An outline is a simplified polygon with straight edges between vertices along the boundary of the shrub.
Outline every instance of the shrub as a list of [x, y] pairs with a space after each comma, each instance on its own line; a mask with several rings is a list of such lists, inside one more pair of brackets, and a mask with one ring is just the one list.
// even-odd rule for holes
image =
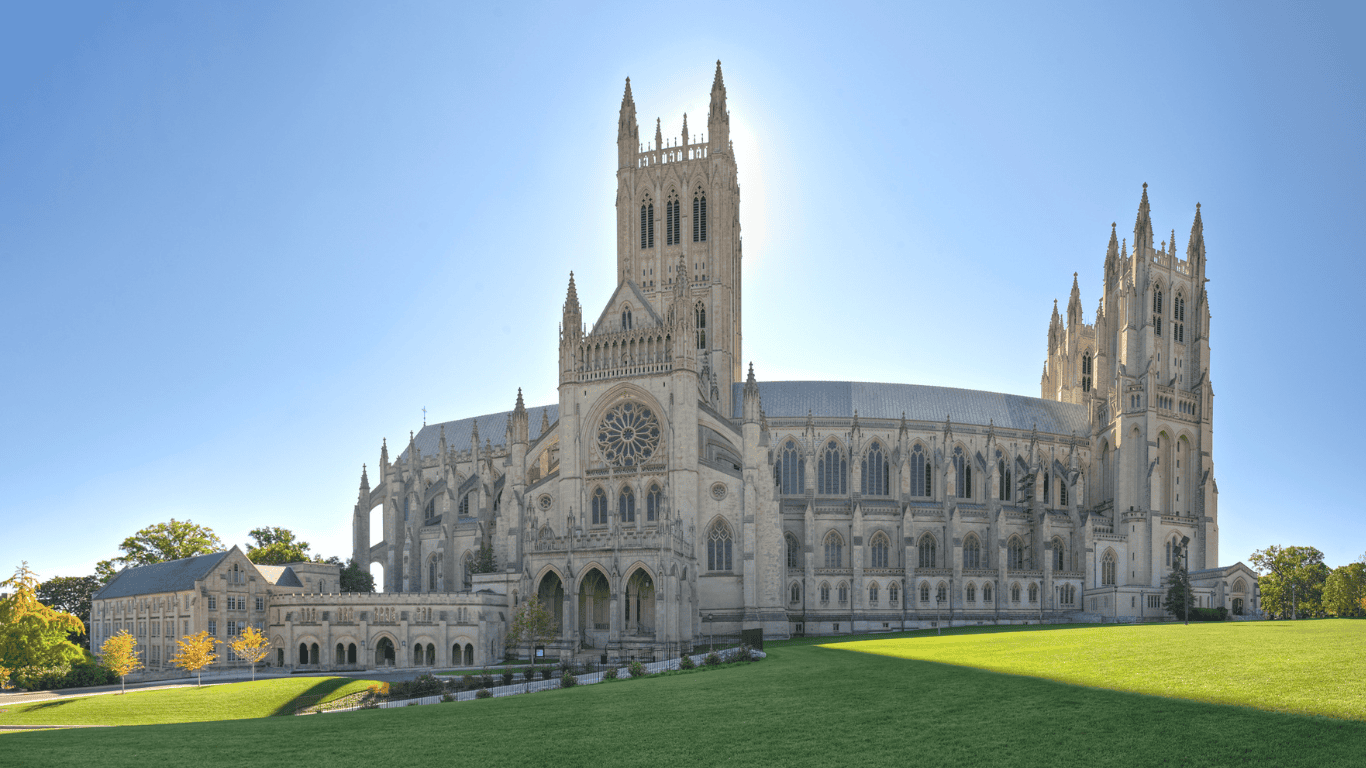
[[745, 643], [741, 643], [737, 647], [732, 657], [733, 661], [756, 661], [763, 657], [757, 656], [753, 647]]
[[604, 680], [613, 680], [618, 679], [618, 668], [614, 666], [608, 668], [604, 673]]
[[477, 699], [483, 699], [492, 698], [493, 695], [490, 689], [486, 687], [487, 688], [482, 688], [476, 692], [475, 697]]
[[637, 660], [629, 662], [628, 670], [632, 679], [645, 676], [647, 674], [643, 663]]
[[691, 656], [685, 655], [680, 658], [680, 668], [686, 670], [694, 669], [696, 665]]
[[504, 669], [501, 674], [502, 681], [504, 685], [511, 685], [515, 678], [515, 671], [511, 669]]
[[548, 666], [541, 669], [541, 676], [543, 680], [547, 680], [551, 679], [553, 672], [551, 667]]
[[441, 702], [446, 703], [455, 701], [455, 699], [450, 693], [442, 694]]
[[533, 680], [537, 670], [533, 667], [529, 667], [523, 670], [523, 676], [525, 681], [529, 682]]
[[708, 666], [719, 666], [721, 663], [720, 655], [715, 651], [710, 651], [704, 658], [704, 664]]
[[14, 683], [19, 687], [29, 690], [50, 690], [67, 688], [96, 686], [118, 684], [119, 677], [100, 665], [84, 661], [69, 665], [63, 665], [51, 667], [25, 667], [14, 671], [13, 676]]
[[578, 684], [578, 680], [576, 676], [569, 672], [565, 672], [561, 678], [561, 688], [571, 688]]
[[488, 674], [484, 674], [478, 677], [478, 684], [484, 689], [488, 689], [494, 686], [494, 678]]

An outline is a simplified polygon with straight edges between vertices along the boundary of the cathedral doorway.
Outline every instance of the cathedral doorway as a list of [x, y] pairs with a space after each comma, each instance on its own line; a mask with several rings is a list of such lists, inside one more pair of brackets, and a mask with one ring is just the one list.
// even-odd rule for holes
[[580, 635], [585, 648], [605, 648], [608, 640], [610, 627], [610, 591], [606, 577], [597, 569], [592, 569], [584, 577], [581, 583], [578, 599], [579, 603], [578, 619]]
[[375, 664], [377, 667], [390, 666], [394, 666], [396, 657], [393, 641], [386, 637], [382, 637], [376, 644], [376, 653]]
[[538, 600], [554, 618], [557, 635], [564, 633], [563, 618], [565, 591], [563, 583], [557, 573], [550, 571], [541, 581], [537, 591]]
[[347, 658], [346, 663], [350, 665], [355, 665], [357, 662], [357, 651], [355, 643], [350, 643], [347, 647]]
[[638, 568], [627, 582], [623, 619], [628, 634], [637, 635], [653, 636], [655, 632], [655, 588], [649, 573], [643, 568]]

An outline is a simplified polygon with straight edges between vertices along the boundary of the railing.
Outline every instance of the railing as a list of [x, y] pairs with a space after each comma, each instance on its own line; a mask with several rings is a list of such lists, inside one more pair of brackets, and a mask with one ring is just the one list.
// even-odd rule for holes
[[637, 153], [637, 167], [642, 168], [660, 164], [705, 159], [709, 154], [709, 147], [703, 138], [700, 143], [646, 150]]

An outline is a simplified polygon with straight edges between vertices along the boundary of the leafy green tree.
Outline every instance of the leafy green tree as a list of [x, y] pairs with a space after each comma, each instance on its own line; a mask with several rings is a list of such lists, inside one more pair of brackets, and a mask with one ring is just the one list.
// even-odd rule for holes
[[471, 567], [471, 573], [493, 573], [496, 568], [492, 546], [487, 544], [482, 544], [475, 555]]
[[260, 565], [282, 565], [299, 562], [307, 562], [312, 559], [309, 553], [310, 543], [297, 539], [293, 532], [287, 529], [278, 527], [260, 527], [250, 531], [249, 535], [255, 542], [255, 546], [247, 549], [247, 557], [254, 563]]
[[1342, 617], [1358, 617], [1366, 615], [1366, 563], [1356, 562], [1334, 569], [1328, 576], [1325, 582], [1323, 592], [1323, 603], [1326, 610], [1334, 615]]
[[346, 565], [340, 572], [341, 593], [370, 593], [375, 591], [374, 578], [370, 572], [364, 569], [353, 558], [348, 560]]
[[535, 662], [534, 645], [543, 645], [552, 640], [559, 631], [559, 627], [550, 610], [535, 595], [522, 602], [514, 613], [505, 641], [505, 646], [512, 651], [525, 642], [528, 646], [533, 666]]
[[1254, 566], [1264, 574], [1259, 579], [1262, 608], [1280, 618], [1315, 616], [1323, 614], [1322, 593], [1329, 569], [1323, 562], [1323, 554], [1313, 547], [1273, 545], [1263, 550], [1254, 551], [1250, 559]]
[[1191, 584], [1188, 572], [1183, 563], [1178, 563], [1164, 581], [1168, 586], [1162, 608], [1179, 621], [1186, 618], [1191, 598]]
[[[144, 528], [124, 540], [119, 547], [124, 554], [109, 561], [111, 567], [147, 565], [221, 551], [224, 547], [222, 541], [210, 528], [195, 524], [191, 521], [179, 521], [173, 518], [169, 522], [155, 524]], [[97, 575], [101, 570], [102, 562], [97, 568]]]
[[29, 667], [52, 667], [79, 661], [84, 658], [84, 652], [67, 638], [71, 633], [85, 631], [80, 619], [71, 614], [55, 610], [41, 603], [37, 596], [38, 580], [25, 561], [16, 571], [14, 576], [0, 583], [0, 593], [10, 591], [8, 595], [0, 599], [0, 666], [13, 670]]
[[[42, 603], [57, 610], [74, 615], [88, 628], [93, 595], [101, 589], [104, 583], [97, 575], [80, 577], [55, 577], [39, 585], [37, 589], [37, 599]], [[84, 630], [78, 633], [73, 633], [69, 639], [83, 647], [89, 642]]]

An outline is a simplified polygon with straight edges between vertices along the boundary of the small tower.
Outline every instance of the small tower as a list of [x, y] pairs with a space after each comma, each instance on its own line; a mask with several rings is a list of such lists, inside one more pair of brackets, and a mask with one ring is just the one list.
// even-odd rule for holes
[[618, 134], [619, 164], [619, 169], [634, 167], [635, 158], [639, 149], [639, 136], [635, 105], [631, 90], [629, 76], [626, 80], [625, 89], [620, 110]]
[[720, 59], [718, 59], [713, 83], [708, 118], [708, 130], [711, 153], [723, 153], [729, 151], [729, 117], [726, 101], [726, 91], [723, 78]]
[[560, 334], [560, 382], [563, 383], [572, 379], [579, 362], [579, 352], [583, 331], [582, 310], [577, 295], [573, 272], [570, 272], [566, 299], [563, 306]]

